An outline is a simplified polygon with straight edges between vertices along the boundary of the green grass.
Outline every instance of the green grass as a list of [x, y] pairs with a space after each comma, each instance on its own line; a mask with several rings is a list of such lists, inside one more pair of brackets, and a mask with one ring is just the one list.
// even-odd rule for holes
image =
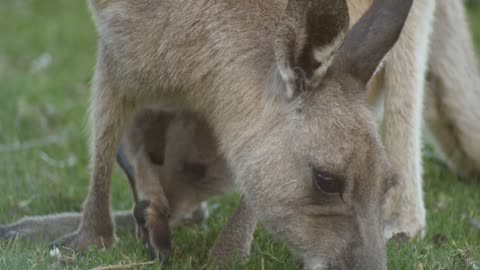
[[[67, 211], [78, 211], [88, 189], [88, 164], [86, 116], [89, 96], [88, 84], [92, 74], [95, 52], [95, 32], [84, 1], [66, 0], [0, 0], [0, 219], [0, 223], [10, 223], [24, 216]], [[442, 166], [425, 157], [425, 174], [426, 202], [428, 212], [428, 232], [424, 239], [405, 244], [390, 244], [388, 250], [389, 269], [471, 269], [480, 269], [480, 230], [471, 224], [472, 219], [480, 220], [480, 183], [462, 182]], [[115, 247], [107, 251], [92, 249], [83, 256], [72, 256], [61, 260], [48, 255], [47, 243], [15, 240], [0, 242], [0, 269], [87, 269], [102, 265], [147, 261], [147, 255], [132, 234], [122, 234]], [[174, 230], [173, 257], [167, 269], [198, 269], [205, 261], [208, 251], [225, 220], [232, 211], [238, 196], [232, 195], [214, 201], [210, 205], [221, 205], [213, 208], [207, 226], [200, 226], [193, 229], [178, 228]], [[298, 269], [296, 261], [282, 244], [276, 241], [260, 227], [256, 232], [251, 261], [246, 266], [233, 266], [232, 269]], [[113, 180], [113, 208], [118, 209], [129, 209], [132, 204], [127, 183], [117, 170]], [[471, 13], [476, 42], [480, 45], [480, 15], [480, 9], [473, 9]], [[448, 240], [437, 246], [433, 240], [437, 234], [448, 236]], [[158, 269], [157, 265], [138, 269]]]

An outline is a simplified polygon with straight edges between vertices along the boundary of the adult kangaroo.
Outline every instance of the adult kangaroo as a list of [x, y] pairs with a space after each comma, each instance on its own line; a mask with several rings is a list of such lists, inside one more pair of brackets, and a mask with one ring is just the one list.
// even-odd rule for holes
[[78, 230], [64, 238], [62, 243], [75, 249], [83, 249], [92, 244], [111, 246], [115, 237], [109, 201], [111, 171], [123, 132], [136, 110], [145, 106], [176, 105], [199, 114], [211, 127], [237, 186], [258, 219], [280, 238], [284, 240], [303, 261], [306, 269], [386, 269], [382, 214], [382, 203], [395, 178], [380, 142], [372, 114], [364, 101], [365, 87], [380, 62], [398, 39], [412, 4], [412, 0], [376, 0], [350, 31], [346, 0], [287, 1], [125, 0], [90, 0], [90, 5], [99, 35], [98, 56], [92, 88], [92, 173], [90, 190], [84, 205], [83, 218]]

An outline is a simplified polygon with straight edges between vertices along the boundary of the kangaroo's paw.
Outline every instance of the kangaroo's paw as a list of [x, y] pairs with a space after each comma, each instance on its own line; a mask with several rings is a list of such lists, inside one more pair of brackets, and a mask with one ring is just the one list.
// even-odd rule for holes
[[49, 246], [52, 250], [55, 246], [60, 246], [72, 249], [76, 251], [84, 252], [91, 246], [97, 246], [103, 248], [110, 248], [114, 243], [115, 238], [114, 233], [114, 229], [113, 224], [108, 222], [103, 224], [100, 226], [89, 226], [86, 224], [82, 224], [80, 228], [75, 232], [67, 235], [57, 241], [51, 242]]
[[423, 200], [421, 196], [418, 197], [414, 196], [405, 196], [407, 192], [404, 193], [396, 191], [396, 193], [388, 199], [385, 208], [385, 216], [384, 223], [385, 221], [384, 235], [387, 240], [398, 234], [405, 236], [405, 238], [412, 239], [418, 237], [422, 238], [424, 235], [426, 227], [426, 212], [423, 204]]
[[149, 201], [139, 201], [135, 207], [134, 214], [137, 224], [137, 230], [139, 239], [144, 242], [150, 256], [153, 260], [157, 258], [163, 263], [167, 261], [170, 251], [170, 231], [168, 215], [165, 211], [161, 211], [158, 207], [156, 207]]

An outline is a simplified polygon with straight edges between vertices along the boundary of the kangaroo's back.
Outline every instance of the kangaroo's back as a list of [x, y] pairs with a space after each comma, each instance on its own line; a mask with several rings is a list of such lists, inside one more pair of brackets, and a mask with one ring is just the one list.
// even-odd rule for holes
[[286, 5], [286, 1], [280, 0], [258, 1], [235, 1], [231, 0], [219, 1], [193, 0], [90, 0], [90, 4], [100, 40], [100, 55], [106, 68], [112, 79], [139, 91], [156, 90], [160, 89], [196, 89], [198, 80], [207, 81], [203, 87], [214, 87], [215, 81], [238, 73], [238, 69], [247, 67], [266, 72], [274, 64], [274, 56], [272, 42], [276, 27]]

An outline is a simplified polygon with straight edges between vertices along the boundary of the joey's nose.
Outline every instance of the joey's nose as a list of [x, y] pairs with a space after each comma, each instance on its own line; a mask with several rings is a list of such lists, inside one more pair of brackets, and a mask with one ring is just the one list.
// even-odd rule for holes
[[166, 247], [156, 248], [152, 245], [150, 241], [149, 241], [145, 243], [145, 247], [151, 259], [154, 260], [158, 259], [159, 263], [162, 264], [166, 264], [168, 260], [170, 253], [170, 247]]

